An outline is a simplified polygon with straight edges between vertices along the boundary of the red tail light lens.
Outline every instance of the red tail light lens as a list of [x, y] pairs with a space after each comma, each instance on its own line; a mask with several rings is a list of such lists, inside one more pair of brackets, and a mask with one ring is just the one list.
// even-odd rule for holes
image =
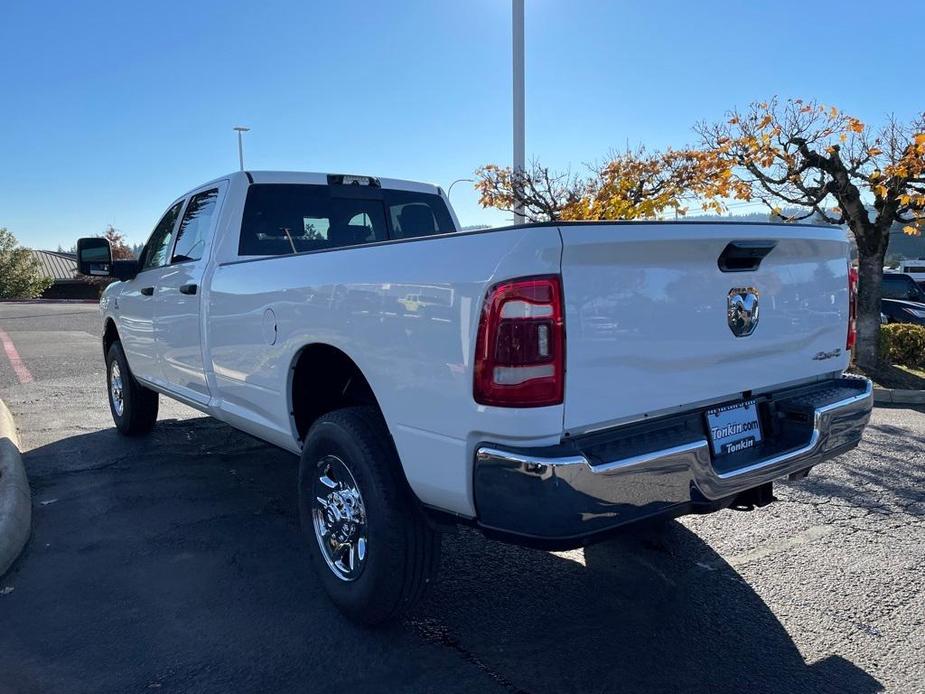
[[480, 404], [511, 407], [533, 407], [559, 404], [563, 402], [565, 342], [561, 284], [559, 276], [548, 276], [510, 281], [497, 285], [491, 289], [484, 303], [478, 331], [474, 373], [474, 399]]
[[853, 267], [849, 267], [848, 272], [849, 306], [849, 318], [846, 345], [846, 349], [850, 351], [855, 347], [857, 336], [857, 307], [858, 285], [858, 270]]

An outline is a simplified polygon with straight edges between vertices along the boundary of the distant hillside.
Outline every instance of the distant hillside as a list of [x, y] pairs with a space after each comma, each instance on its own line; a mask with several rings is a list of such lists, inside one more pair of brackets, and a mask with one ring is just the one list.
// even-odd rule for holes
[[888, 260], [910, 259], [925, 258], [925, 235], [921, 235], [912, 237], [903, 234], [900, 225], [894, 225], [891, 235], [887, 257]]
[[[891, 264], [902, 259], [908, 259], [925, 258], [925, 234], [912, 237], [902, 233], [902, 225], [894, 225], [891, 234], [886, 263]], [[754, 212], [740, 215], [686, 215], [684, 219], [699, 221], [736, 221], [751, 222], [780, 221], [772, 218], [769, 213]], [[801, 213], [799, 209], [783, 209], [783, 215], [796, 215]], [[823, 221], [811, 217], [796, 223], [810, 224]]]
[[[901, 225], [894, 225], [886, 258], [887, 264], [894, 264], [903, 259], [910, 259], [925, 258], [925, 234], [915, 237], [911, 237], [902, 233]], [[771, 216], [769, 212], [750, 212], [752, 213], [723, 215], [709, 214], [689, 214], [679, 218], [679, 220], [698, 221], [755, 222], [781, 221]], [[781, 210], [785, 216], [796, 216], [806, 213], [799, 208]], [[795, 223], [801, 224], [824, 223], [821, 219], [811, 217]], [[471, 230], [488, 228], [484, 225], [463, 226], [463, 230]], [[671, 215], [666, 215], [667, 220], [671, 219]]]
[[[770, 212], [750, 212], [752, 213], [722, 215], [710, 214], [689, 214], [684, 216], [683, 219], [695, 221], [723, 221], [746, 222], [777, 222], [781, 221], [778, 217], [770, 215]], [[781, 210], [784, 216], [801, 216], [807, 211], [797, 208]], [[820, 220], [811, 217], [806, 219], [795, 222], [801, 224], [811, 224], [816, 223]]]

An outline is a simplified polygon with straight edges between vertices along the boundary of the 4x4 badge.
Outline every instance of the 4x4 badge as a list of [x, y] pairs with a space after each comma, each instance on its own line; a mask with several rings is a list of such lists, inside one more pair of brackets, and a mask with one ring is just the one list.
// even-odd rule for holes
[[839, 348], [827, 352], [823, 351], [817, 352], [812, 359], [820, 361], [838, 357], [841, 356], [842, 350]]

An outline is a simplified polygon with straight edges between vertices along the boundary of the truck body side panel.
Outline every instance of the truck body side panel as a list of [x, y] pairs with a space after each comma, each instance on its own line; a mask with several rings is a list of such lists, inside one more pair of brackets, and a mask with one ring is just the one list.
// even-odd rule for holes
[[562, 241], [554, 226], [434, 238], [220, 265], [213, 274], [208, 295], [209, 360], [221, 399], [215, 406], [220, 417], [251, 422], [250, 431], [276, 441], [283, 437], [294, 443], [288, 388], [290, 367], [302, 347], [319, 342], [339, 348], [355, 362], [369, 381], [395, 440], [408, 479], [416, 494], [427, 504], [468, 516], [475, 515], [472, 496], [473, 446], [487, 435], [517, 445], [551, 444], [560, 438], [563, 406], [519, 409], [478, 406], [472, 396], [472, 360], [482, 301], [492, 283], [513, 277], [559, 273]]

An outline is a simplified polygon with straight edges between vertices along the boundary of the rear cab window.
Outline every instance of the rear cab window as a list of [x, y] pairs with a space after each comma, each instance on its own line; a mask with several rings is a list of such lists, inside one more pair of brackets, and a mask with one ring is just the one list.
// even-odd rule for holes
[[249, 186], [245, 203], [238, 251], [240, 256], [282, 255], [339, 248], [391, 240], [412, 238], [457, 231], [444, 200], [436, 194], [354, 185], [336, 185], [256, 183]]
[[448, 209], [442, 198], [438, 195], [397, 190], [385, 190], [384, 194], [385, 202], [389, 213], [393, 238], [405, 239], [455, 231], [455, 227]]

